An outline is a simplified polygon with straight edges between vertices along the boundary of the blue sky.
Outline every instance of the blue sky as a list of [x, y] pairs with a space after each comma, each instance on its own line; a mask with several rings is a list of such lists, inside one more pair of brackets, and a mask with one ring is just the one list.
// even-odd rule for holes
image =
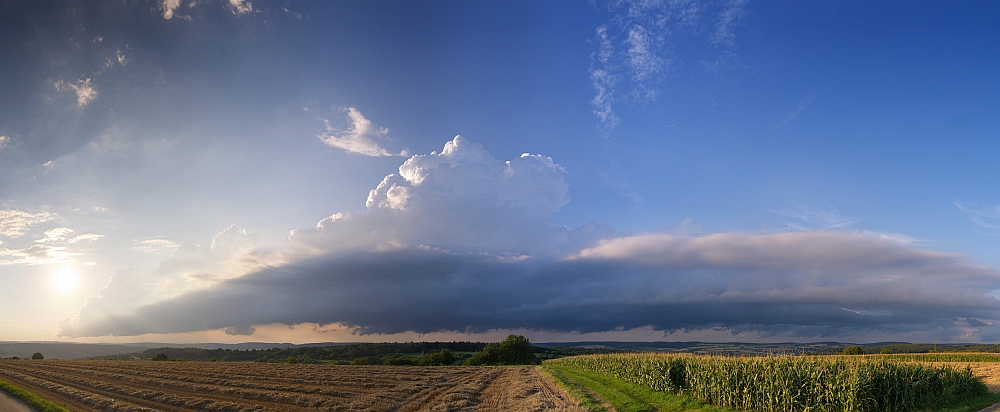
[[926, 341], [994, 341], [1000, 337], [1000, 179], [994, 155], [1000, 130], [1000, 36], [993, 24], [1000, 7], [990, 2], [783, 3], [752, 1], [443, 2], [312, 2], [245, 0], [130, 0], [126, 1], [7, 2], [0, 11], [0, 261], [0, 340], [288, 342], [462, 339], [489, 340], [517, 331], [535, 340]]

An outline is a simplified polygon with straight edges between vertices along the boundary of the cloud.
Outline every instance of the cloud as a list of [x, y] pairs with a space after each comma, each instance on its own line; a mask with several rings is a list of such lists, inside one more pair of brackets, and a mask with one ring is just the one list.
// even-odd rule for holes
[[800, 222], [787, 222], [789, 228], [797, 230], [834, 229], [842, 229], [856, 224], [862, 221], [862, 219], [842, 216], [838, 210], [831, 206], [825, 208], [808, 206], [800, 206], [781, 210], [772, 210], [773, 213], [788, 217], [796, 218]]
[[184, 244], [155, 268], [119, 269], [98, 296], [90, 299], [76, 318], [62, 323], [60, 335], [74, 337], [222, 330], [229, 334], [252, 335], [255, 325], [278, 324], [339, 325], [360, 334], [381, 333], [485, 332], [512, 328], [566, 334], [638, 329], [680, 333], [705, 330], [817, 338], [864, 335], [897, 336], [920, 332], [935, 339], [996, 340], [1000, 335], [1000, 271], [966, 262], [964, 256], [919, 249], [893, 239], [869, 234], [819, 231], [766, 234], [725, 233], [691, 236], [701, 230], [679, 230], [672, 234], [621, 235], [608, 226], [593, 224], [571, 229], [551, 224], [547, 219], [570, 199], [562, 168], [548, 157], [528, 154], [500, 162], [480, 146], [457, 136], [439, 152], [412, 157], [369, 193], [367, 211], [360, 213], [337, 212], [310, 229], [292, 231], [286, 252], [259, 253], [247, 232], [234, 226], [216, 236], [211, 247]]
[[[959, 256], [906, 248], [896, 243], [850, 234], [824, 232], [763, 235], [728, 233], [693, 238], [653, 235], [613, 238], [559, 261], [533, 259], [512, 260], [489, 254], [454, 253], [436, 249], [414, 248], [334, 254], [264, 270], [105, 319], [88, 318], [63, 331], [71, 336], [179, 332], [268, 323], [308, 323], [348, 325], [360, 333], [434, 332], [439, 331], [479, 332], [523, 328], [550, 332], [583, 333], [650, 327], [657, 330], [672, 331], [724, 328], [736, 332], [750, 330], [821, 337], [864, 332], [895, 333], [933, 330], [943, 341], [962, 333], [955, 324], [961, 319], [979, 319], [984, 325], [997, 325], [999, 304], [983, 292], [1000, 287], [1000, 275], [996, 270], [965, 264]], [[981, 333], [991, 333], [993, 326], [980, 326]]]
[[84, 241], [91, 241], [99, 239], [105, 237], [104, 235], [94, 234], [82, 234], [84, 235], [79, 235], [73, 238], [68, 240], [68, 243], [76, 243]]
[[77, 97], [78, 106], [83, 107], [97, 98], [97, 91], [94, 89], [91, 78], [86, 78], [78, 81], [74, 84], [61, 80], [55, 83], [55, 88], [60, 91], [69, 90], [73, 90]]
[[153, 252], [166, 249], [175, 249], [180, 245], [177, 243], [169, 240], [163, 239], [149, 239], [141, 241], [138, 245], [132, 247], [133, 249], [147, 252]]
[[256, 332], [256, 328], [251, 325], [242, 325], [238, 326], [229, 327], [225, 328], [224, 333], [227, 335], [244, 336], [248, 336], [252, 335]]
[[1000, 229], [1000, 206], [987, 203], [981, 203], [977, 204], [971, 203], [967, 203], [956, 200], [953, 203], [958, 209], [967, 214], [970, 220], [977, 225], [989, 229]]
[[61, 227], [48, 230], [44, 232], [45, 237], [35, 241], [41, 243], [51, 242], [64, 241], [68, 235], [75, 231], [66, 227]]
[[609, 15], [607, 23], [598, 26], [595, 31], [597, 49], [591, 55], [590, 76], [596, 95], [591, 101], [595, 113], [606, 128], [613, 129], [619, 124], [619, 118], [615, 113], [614, 106], [620, 103], [634, 101], [646, 102], [656, 100], [659, 93], [659, 85], [676, 62], [682, 62], [688, 58], [677, 53], [678, 43], [688, 48], [698, 48], [702, 64], [712, 70], [731, 58], [736, 45], [736, 30], [745, 14], [746, 0], [716, 1], [696, 1], [688, 0], [674, 1], [626, 0], [602, 2]]
[[9, 136], [1, 135], [0, 136], [0, 150], [1, 150], [9, 144], [11, 140]]
[[72, 256], [78, 256], [81, 254], [65, 250], [67, 248], [63, 246], [55, 246], [40, 244], [20, 249], [16, 249], [0, 248], [0, 257], [9, 256], [14, 258], [14, 260], [4, 259], [0, 259], [0, 266], [11, 265], [30, 265], [59, 263], [72, 261]]
[[[370, 192], [366, 202], [367, 214], [337, 213], [319, 222], [316, 228], [293, 231], [289, 239], [293, 244], [314, 250], [325, 251], [361, 248], [369, 249], [388, 242], [411, 246], [423, 245], [456, 251], [523, 254], [528, 253], [564, 253], [592, 239], [586, 230], [573, 231], [546, 223], [546, 219], [569, 201], [569, 188], [564, 179], [564, 170], [550, 158], [526, 153], [506, 162], [495, 158], [480, 145], [457, 136], [446, 144], [440, 153], [413, 156], [400, 166], [397, 174], [388, 175]], [[594, 229], [595, 234], [605, 229]]]
[[234, 14], [240, 15], [252, 12], [253, 8], [251, 2], [246, 0], [227, 0]]
[[[269, 265], [282, 263], [277, 257], [256, 250], [257, 240], [255, 235], [233, 225], [216, 235], [209, 246], [186, 243], [177, 246], [169, 258], [160, 262], [154, 268], [124, 268], [116, 270], [107, 285], [100, 290], [97, 296], [90, 298], [81, 310], [80, 318], [90, 322], [114, 319], [132, 311], [136, 308], [177, 297], [193, 291], [204, 289], [229, 279], [258, 271]], [[76, 327], [71, 321], [63, 322], [63, 328], [71, 329]]]
[[55, 214], [46, 212], [33, 213], [12, 209], [0, 209], [0, 235], [13, 238], [22, 236], [29, 227], [35, 224], [45, 222], [55, 218]]
[[165, 19], [170, 19], [174, 17], [174, 12], [179, 8], [180, 4], [180, 0], [160, 0], [160, 9], [162, 10], [162, 14]]
[[339, 130], [331, 126], [329, 120], [321, 119], [326, 124], [326, 132], [316, 137], [328, 145], [352, 153], [375, 157], [386, 156], [407, 156], [408, 152], [404, 150], [397, 154], [391, 154], [379, 145], [376, 140], [387, 139], [388, 128], [374, 126], [370, 120], [366, 118], [356, 108], [350, 107], [346, 109], [352, 125], [346, 130]]

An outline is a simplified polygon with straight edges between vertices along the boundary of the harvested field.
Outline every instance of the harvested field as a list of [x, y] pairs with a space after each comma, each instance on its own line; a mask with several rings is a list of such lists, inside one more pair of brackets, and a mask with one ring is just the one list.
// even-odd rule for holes
[[1000, 393], [1000, 363], [994, 362], [934, 362], [928, 364], [932, 365], [947, 366], [951, 366], [955, 368], [964, 368], [966, 365], [970, 367], [974, 376], [979, 377], [989, 388], [993, 392]]
[[193, 410], [220, 411], [421, 411], [425, 410], [458, 411], [500, 410], [519, 411], [579, 410], [572, 398], [532, 367], [507, 368], [301, 365], [251, 363], [199, 362], [99, 361], [47, 361], [3, 360], [0, 364], [0, 378], [75, 411], [176, 411]]

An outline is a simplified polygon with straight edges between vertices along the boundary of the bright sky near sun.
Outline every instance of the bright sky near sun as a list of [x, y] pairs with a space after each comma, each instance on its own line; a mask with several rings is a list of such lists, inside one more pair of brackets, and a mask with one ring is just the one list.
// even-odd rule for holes
[[64, 0], [0, 3], [0, 340], [212, 342], [287, 342], [496, 339], [514, 330], [536, 341], [622, 340], [995, 342], [1000, 339], [1000, 130], [1000, 3], [989, 1], [770, 2], [749, 0], [467, 1]]

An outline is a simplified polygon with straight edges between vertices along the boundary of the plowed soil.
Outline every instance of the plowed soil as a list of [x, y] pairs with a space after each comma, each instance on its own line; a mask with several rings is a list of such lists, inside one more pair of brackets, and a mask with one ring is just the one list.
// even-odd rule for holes
[[300, 365], [253, 363], [196, 362], [0, 360], [0, 378], [75, 411], [366, 411], [579, 411], [576, 402], [560, 388], [532, 367], [513, 367], [509, 368]]

